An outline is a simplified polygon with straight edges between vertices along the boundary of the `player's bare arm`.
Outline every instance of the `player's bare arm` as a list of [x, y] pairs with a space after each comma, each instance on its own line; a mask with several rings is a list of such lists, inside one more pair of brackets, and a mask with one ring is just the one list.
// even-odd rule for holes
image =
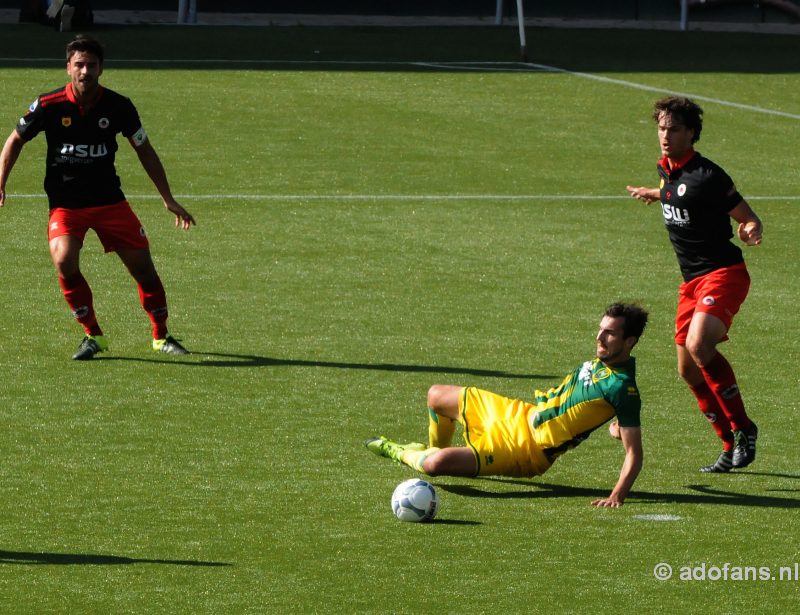
[[625, 457], [618, 481], [609, 497], [592, 501], [592, 505], [598, 507], [610, 507], [617, 508], [622, 506], [643, 465], [643, 452], [640, 427], [620, 427], [619, 431], [625, 451]]
[[741, 241], [749, 246], [759, 245], [762, 241], [763, 226], [760, 219], [745, 200], [742, 200], [735, 208], [730, 211], [730, 216], [739, 223], [737, 233]]
[[660, 199], [660, 192], [658, 188], [636, 187], [628, 185], [626, 188], [631, 197], [649, 204]]
[[23, 147], [25, 142], [19, 134], [14, 130], [7, 139], [0, 154], [0, 207], [4, 206], [6, 195], [6, 183], [12, 169]]
[[143, 167], [161, 196], [166, 208], [176, 216], [176, 226], [185, 230], [196, 224], [194, 217], [173, 198], [167, 178], [166, 172], [157, 153], [148, 139], [138, 145], [133, 139], [129, 139]]

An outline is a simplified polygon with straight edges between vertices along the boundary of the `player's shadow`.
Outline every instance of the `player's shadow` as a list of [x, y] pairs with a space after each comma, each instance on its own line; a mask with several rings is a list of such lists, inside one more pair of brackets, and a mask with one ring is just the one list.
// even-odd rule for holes
[[[596, 499], [608, 497], [609, 489], [589, 488], [521, 480], [493, 478], [481, 483], [480, 487], [472, 485], [453, 485], [437, 484], [437, 488], [459, 495], [470, 497], [506, 499], [571, 498]], [[711, 488], [707, 485], [687, 485], [686, 488], [696, 493], [665, 493], [631, 491], [627, 499], [642, 504], [707, 504], [789, 509], [800, 508], [800, 499], [785, 497], [738, 493]], [[524, 485], [527, 489], [519, 491], [496, 491], [482, 486], [487, 482]]]
[[735, 475], [743, 475], [762, 476], [782, 478], [795, 479], [800, 479], [800, 474], [787, 474], [783, 473], [761, 472], [745, 470], [738, 470]]
[[224, 567], [233, 566], [229, 563], [189, 560], [169, 560], [133, 558], [113, 555], [91, 554], [80, 554], [12, 551], [0, 550], [0, 564], [47, 565], [117, 565], [150, 564], [202, 567]]
[[269, 366], [309, 367], [406, 372], [443, 373], [490, 377], [530, 379], [543, 378], [553, 378], [553, 375], [521, 374], [513, 373], [501, 370], [490, 370], [473, 368], [435, 365], [422, 365], [391, 363], [373, 363], [330, 361], [295, 359], [283, 359], [250, 355], [232, 355], [217, 353], [201, 353], [205, 356], [215, 357], [209, 360], [204, 359], [198, 364], [207, 367], [235, 367], [250, 366], [254, 367]]
[[514, 373], [501, 370], [492, 370], [464, 367], [433, 365], [423, 365], [392, 363], [374, 363], [278, 358], [255, 355], [244, 355], [195, 351], [185, 358], [176, 357], [164, 358], [143, 358], [116, 356], [97, 356], [93, 361], [137, 361], [199, 367], [222, 368], [296, 367], [315, 367], [350, 370], [370, 370], [396, 372], [427, 373], [437, 373], [513, 379], [552, 379], [557, 376], [550, 374], [526, 374]]

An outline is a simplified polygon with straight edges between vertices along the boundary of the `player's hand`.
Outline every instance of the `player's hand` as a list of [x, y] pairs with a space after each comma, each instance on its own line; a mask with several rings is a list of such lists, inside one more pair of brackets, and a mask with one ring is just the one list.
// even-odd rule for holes
[[165, 201], [165, 207], [176, 216], [175, 226], [187, 230], [193, 225], [197, 225], [192, 215], [186, 210], [176, 201]]
[[623, 501], [616, 497], [612, 495], [607, 498], [593, 500], [591, 503], [592, 506], [599, 507], [605, 507], [618, 508], [623, 505]]
[[621, 440], [621, 436], [620, 429], [618, 421], [615, 420], [610, 423], [608, 427], [608, 431], [610, 436], [615, 439]]
[[760, 223], [753, 221], [744, 223], [740, 223], [738, 227], [738, 235], [741, 241], [745, 243], [746, 245], [751, 246], [759, 245], [762, 241], [762, 226]]
[[657, 189], [653, 189], [644, 187], [636, 187], [628, 185], [626, 188], [631, 197], [649, 204], [659, 199], [660, 195]]
[[4, 189], [0, 189], [0, 207], [3, 207], [5, 204], [5, 200], [6, 194]]

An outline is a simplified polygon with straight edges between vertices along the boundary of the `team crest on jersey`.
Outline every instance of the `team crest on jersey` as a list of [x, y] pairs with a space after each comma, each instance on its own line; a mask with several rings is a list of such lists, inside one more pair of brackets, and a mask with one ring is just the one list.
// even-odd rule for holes
[[702, 303], [707, 306], [711, 306], [715, 305], [716, 302], [713, 296], [706, 296], [702, 299]]
[[686, 192], [686, 184], [680, 184], [678, 188], [677, 193], [680, 197], [684, 196]]
[[98, 121], [98, 126], [102, 129], [107, 129], [110, 124], [110, 122], [108, 118], [104, 117]]
[[605, 367], [599, 369], [594, 373], [593, 377], [593, 381], [596, 382], [600, 380], [608, 378], [611, 374], [611, 370]]
[[585, 387], [590, 386], [595, 383], [611, 376], [611, 370], [604, 366], [593, 372], [594, 361], [588, 361], [584, 362], [578, 375], [578, 379], [582, 382]]
[[62, 122], [62, 126], [66, 127], [70, 127], [72, 123], [72, 118], [68, 116], [64, 116], [66, 117], [62, 117], [61, 124]]

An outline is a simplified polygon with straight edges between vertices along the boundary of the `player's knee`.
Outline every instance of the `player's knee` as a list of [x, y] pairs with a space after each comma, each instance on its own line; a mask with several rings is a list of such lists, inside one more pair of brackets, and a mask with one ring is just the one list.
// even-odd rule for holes
[[701, 339], [687, 339], [686, 348], [697, 367], [701, 368], [708, 364], [715, 355], [716, 353], [716, 345], [700, 338]]
[[427, 457], [423, 462], [422, 467], [426, 474], [430, 476], [437, 476], [445, 473], [445, 465], [441, 455], [435, 453]]
[[441, 385], [435, 384], [430, 387], [427, 393], [427, 404], [429, 408], [436, 410], [441, 407], [442, 403], [442, 399], [445, 387]]

